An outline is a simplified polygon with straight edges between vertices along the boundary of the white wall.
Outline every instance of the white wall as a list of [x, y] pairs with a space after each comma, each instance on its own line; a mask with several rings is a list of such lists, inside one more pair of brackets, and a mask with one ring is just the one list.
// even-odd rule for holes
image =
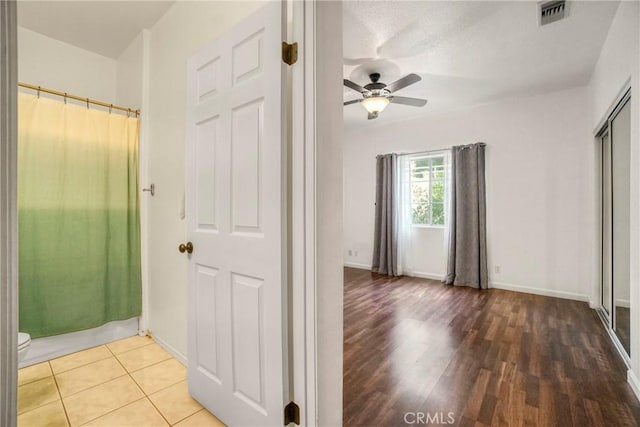
[[[631, 154], [629, 159], [631, 168], [630, 197], [630, 228], [631, 242], [630, 269], [631, 352], [632, 370], [629, 377], [636, 394], [640, 395], [640, 385], [638, 378], [640, 367], [640, 331], [638, 327], [640, 321], [640, 151], [640, 4], [636, 2], [621, 2], [615, 16], [588, 86], [589, 97], [588, 102], [590, 114], [589, 121], [589, 139], [593, 140], [595, 129], [606, 116], [629, 80], [632, 88], [631, 99]], [[593, 299], [597, 299], [598, 281], [592, 287]], [[599, 218], [594, 215], [592, 227], [597, 230]], [[599, 263], [598, 254], [595, 250], [592, 256], [595, 264]], [[594, 165], [596, 161], [595, 149], [590, 154]]]
[[[594, 193], [592, 176], [595, 172], [589, 163], [586, 134], [588, 116], [586, 88], [577, 88], [523, 99], [511, 100], [473, 108], [465, 111], [386, 125], [381, 124], [368, 128], [350, 129], [345, 136], [344, 187], [345, 262], [370, 266], [374, 228], [375, 158], [377, 154], [439, 149], [476, 142], [486, 142], [487, 216], [488, 261], [492, 286], [578, 299], [587, 300], [594, 279], [589, 249], [593, 245], [594, 231], [585, 212], [592, 208]], [[442, 278], [446, 270], [446, 254], [443, 229], [421, 229], [418, 245], [423, 261], [414, 263], [415, 272]], [[358, 250], [358, 257], [347, 257], [348, 249]], [[495, 265], [500, 265], [501, 273], [495, 273]]]
[[156, 339], [184, 360], [187, 354], [187, 257], [177, 251], [178, 245], [186, 240], [186, 223], [179, 215], [183, 200], [185, 185], [185, 111], [186, 89], [186, 60], [205, 44], [230, 28], [264, 3], [256, 2], [231, 2], [204, 1], [200, 2], [176, 2], [151, 29], [149, 96], [150, 105], [147, 109], [149, 128], [149, 165], [148, 180], [156, 184], [156, 196], [149, 199], [148, 227], [149, 231], [148, 247], [149, 271], [149, 328]]
[[116, 60], [91, 52], [23, 28], [19, 26], [18, 37], [18, 65], [20, 82], [36, 85], [80, 96], [94, 99], [110, 103], [116, 103]]
[[148, 30], [144, 30], [134, 38], [126, 49], [121, 53], [116, 62], [116, 99], [118, 104], [123, 106], [137, 109], [141, 108], [143, 100], [144, 78], [144, 68], [145, 48], [148, 41], [149, 34]]
[[316, 261], [317, 351], [317, 384], [318, 426], [341, 426], [343, 402], [342, 384], [343, 380], [343, 273], [341, 252], [343, 247], [343, 227], [341, 215], [343, 208], [343, 191], [342, 187], [344, 128], [342, 109], [334, 106], [342, 104], [343, 95], [342, 78], [342, 3], [334, 1], [323, 1], [316, 4], [316, 68], [315, 72], [316, 94], [316, 181]]

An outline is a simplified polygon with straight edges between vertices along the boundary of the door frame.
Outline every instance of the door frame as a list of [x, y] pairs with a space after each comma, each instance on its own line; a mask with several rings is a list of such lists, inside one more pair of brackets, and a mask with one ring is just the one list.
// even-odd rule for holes
[[[0, 32], [3, 45], [1, 49], [8, 54], [9, 60], [3, 61], [0, 70], [0, 378], [4, 379], [0, 385], [0, 426], [15, 426], [17, 422], [17, 346], [18, 324], [17, 305], [18, 294], [17, 202], [17, 64], [17, 3], [12, 1], [2, 1], [0, 5]], [[8, 41], [6, 47], [3, 41]]]
[[293, 1], [292, 40], [299, 43], [298, 62], [292, 66], [292, 132], [291, 179], [292, 187], [291, 244], [292, 290], [291, 294], [293, 399], [300, 405], [302, 426], [328, 425], [342, 425], [343, 401], [342, 397], [343, 381], [343, 309], [342, 208], [343, 97], [342, 74], [342, 3], [338, 1], [305, 0]]
[[291, 160], [290, 185], [291, 197], [290, 234], [291, 238], [290, 315], [291, 335], [290, 362], [293, 379], [290, 389], [292, 399], [299, 405], [301, 414], [300, 426], [314, 426], [318, 424], [317, 412], [316, 331], [316, 287], [315, 190], [315, 47], [316, 1], [292, 1], [291, 32], [292, 41], [298, 42], [298, 61], [291, 67]]

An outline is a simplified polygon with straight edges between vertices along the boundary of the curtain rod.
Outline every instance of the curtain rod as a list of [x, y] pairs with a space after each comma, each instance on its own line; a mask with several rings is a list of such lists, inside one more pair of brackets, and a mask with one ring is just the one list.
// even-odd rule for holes
[[[449, 147], [447, 148], [439, 149], [424, 151], [419, 151], [407, 153], [400, 153], [397, 155], [407, 155], [426, 154], [440, 152], [445, 152], [449, 151], [454, 147]], [[463, 149], [472, 148], [470, 147], [477, 144], [481, 146], [486, 146], [486, 144], [481, 142], [481, 143], [470, 144], [461, 146], [458, 146]]]
[[140, 109], [133, 109], [116, 105], [103, 102], [66, 93], [42, 87], [24, 83], [18, 83], [19, 88], [20, 87], [37, 91], [38, 93], [42, 92], [63, 97], [80, 101], [85, 102], [88, 104], [92, 104], [97, 105], [108, 108], [109, 108], [111, 112], [112, 109], [123, 111], [129, 114], [135, 114], [137, 117], [140, 113]]
[[424, 151], [420, 151], [405, 153], [400, 153], [397, 155], [401, 155], [403, 156], [408, 155], [425, 154], [441, 152], [446, 152], [451, 150], [451, 148], [443, 148], [445, 149], [440, 149]]

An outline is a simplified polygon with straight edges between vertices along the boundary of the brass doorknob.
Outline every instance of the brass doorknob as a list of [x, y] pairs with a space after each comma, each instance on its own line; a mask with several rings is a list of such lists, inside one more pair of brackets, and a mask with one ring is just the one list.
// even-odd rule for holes
[[178, 249], [180, 253], [185, 253], [186, 251], [189, 255], [190, 254], [193, 252], [193, 244], [190, 242], [185, 243], [187, 244], [180, 244]]

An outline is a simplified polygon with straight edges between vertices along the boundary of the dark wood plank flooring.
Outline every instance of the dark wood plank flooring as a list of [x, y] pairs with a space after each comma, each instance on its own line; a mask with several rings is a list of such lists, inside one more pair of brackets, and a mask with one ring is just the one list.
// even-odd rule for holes
[[492, 289], [487, 291], [443, 285], [436, 281], [408, 277], [391, 278], [356, 269], [345, 268], [344, 330], [344, 400], [343, 419], [346, 426], [450, 425], [473, 426], [495, 425], [508, 426], [630, 426], [640, 424], [640, 405], [626, 381], [626, 367], [616, 352], [595, 312], [581, 302]]

